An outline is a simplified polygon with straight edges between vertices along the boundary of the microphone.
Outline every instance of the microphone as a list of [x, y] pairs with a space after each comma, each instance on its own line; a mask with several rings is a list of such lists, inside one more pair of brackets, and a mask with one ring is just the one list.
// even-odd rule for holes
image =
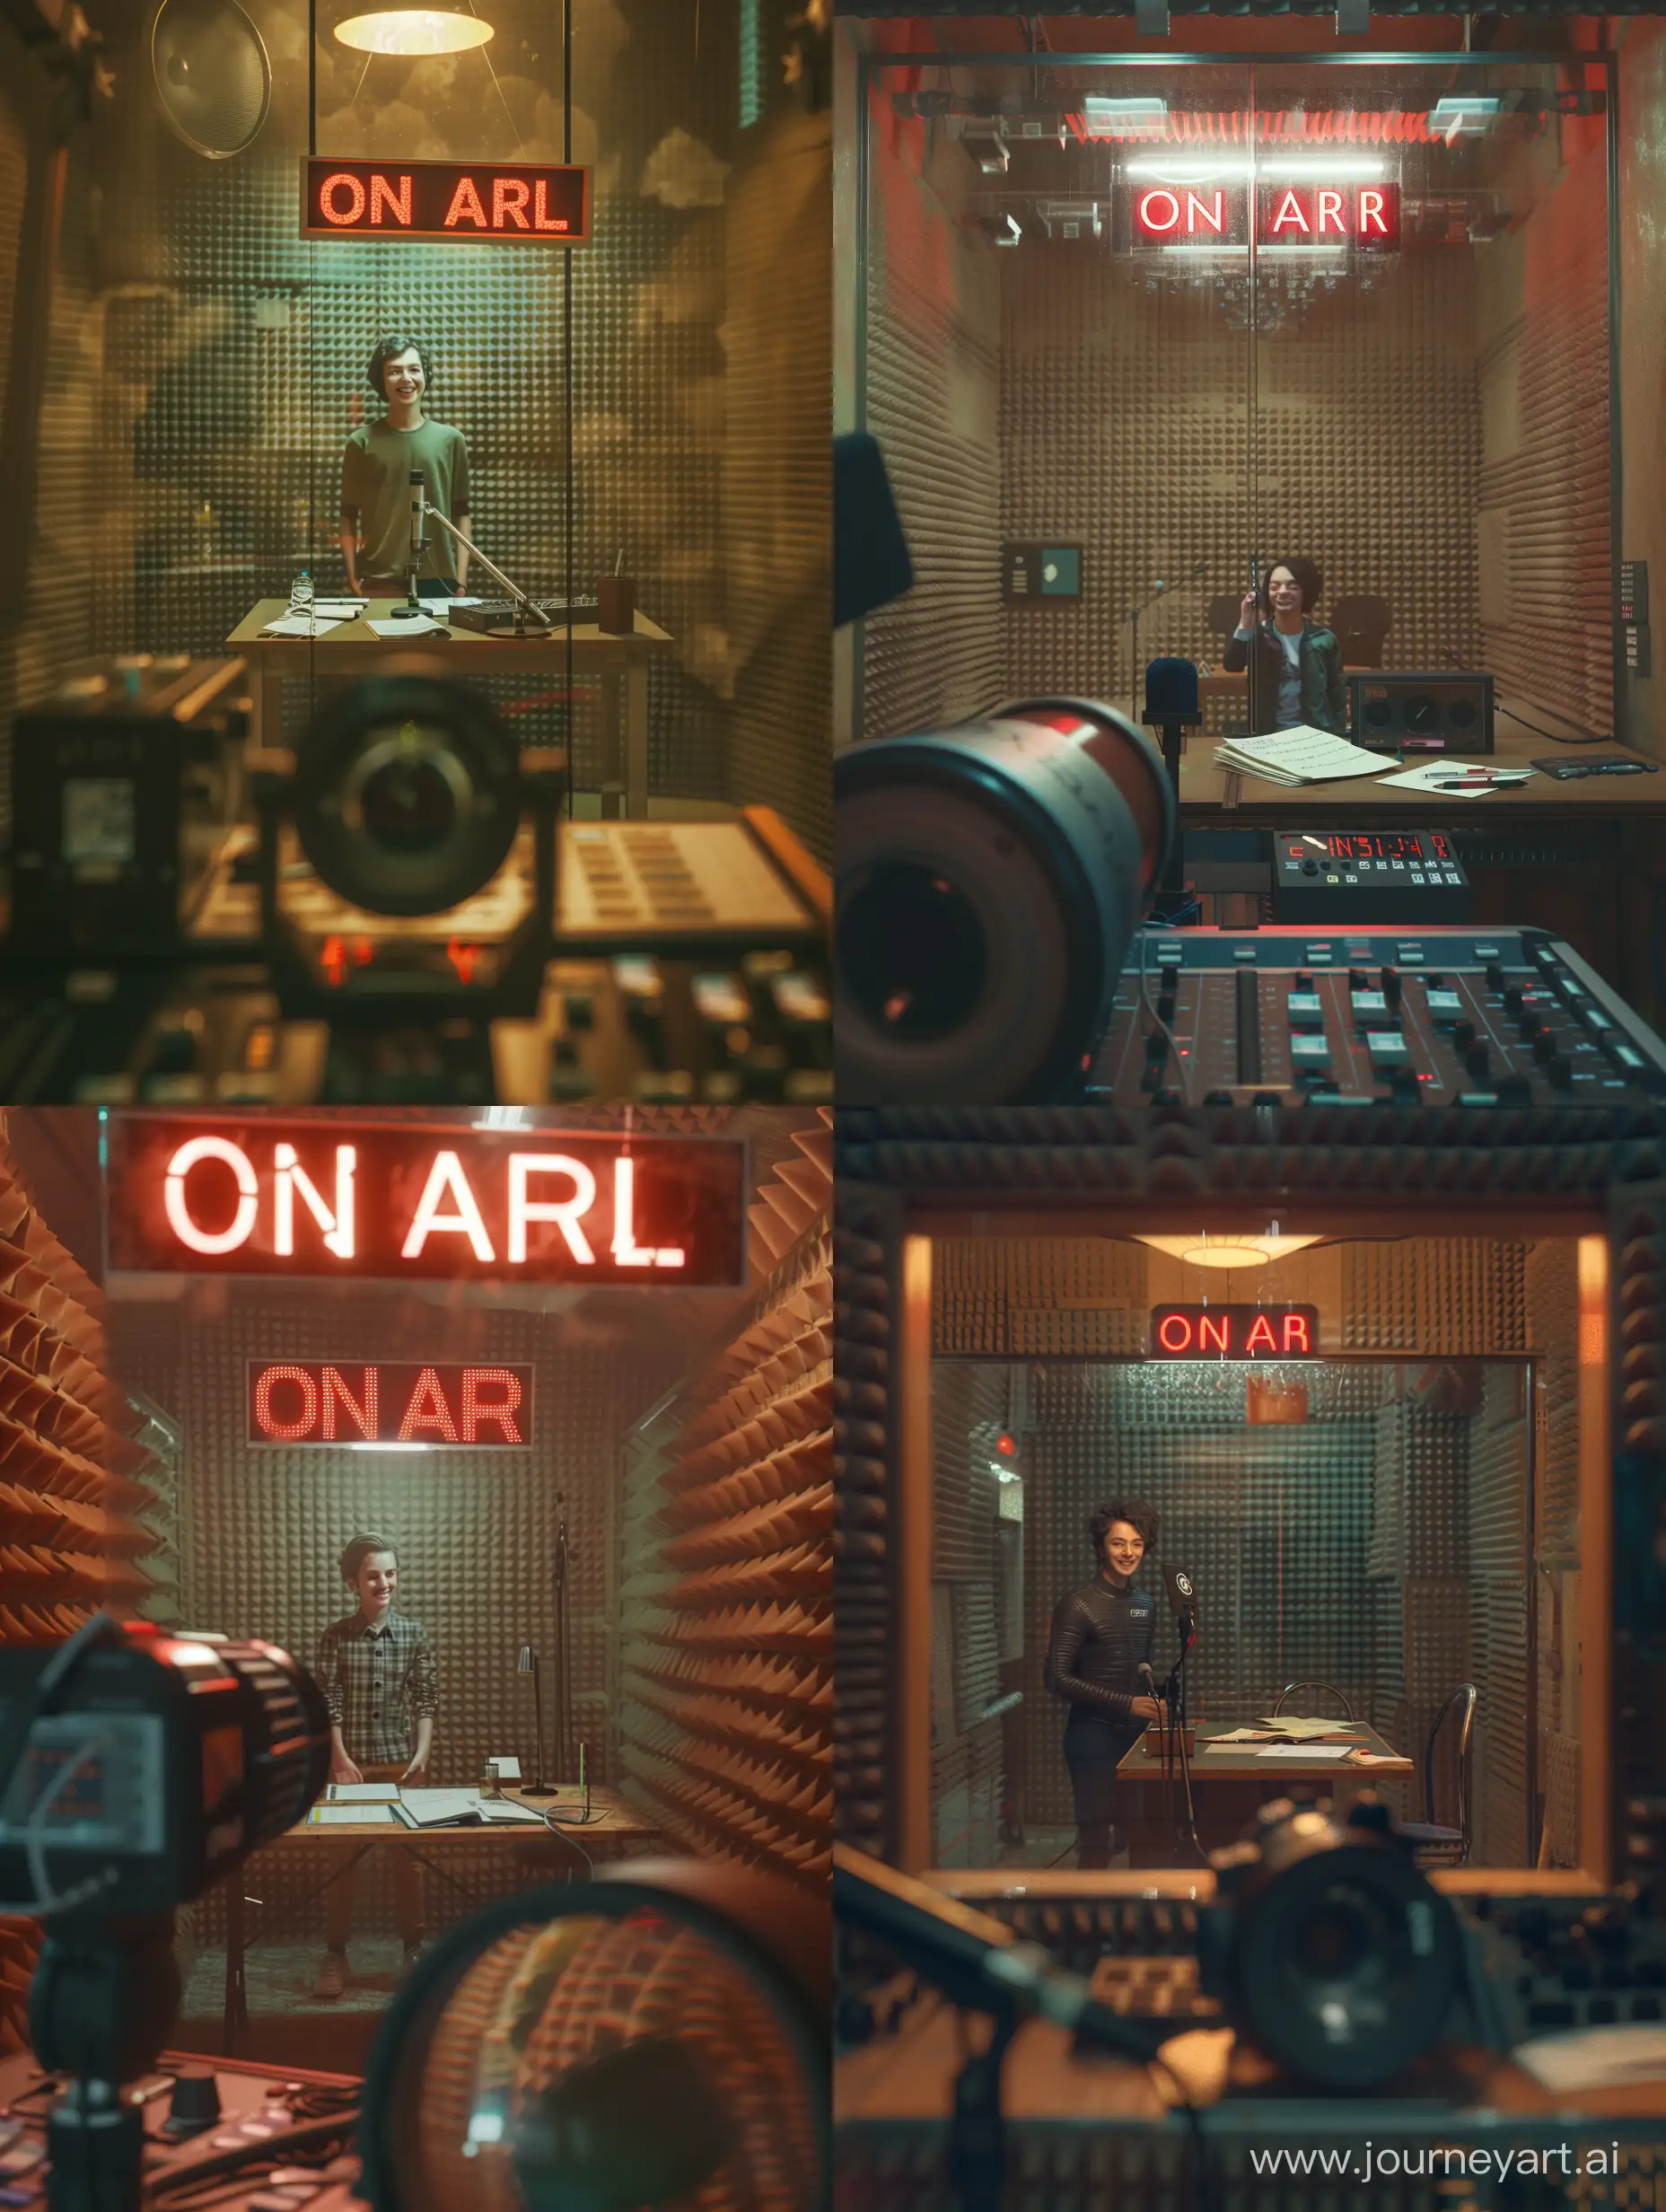
[[1011, 1928], [843, 1844], [834, 1845], [833, 1901], [836, 1918], [876, 1937], [956, 2006], [998, 2017], [1013, 2013], [1039, 2016], [1073, 2030], [1083, 2041], [1127, 2056], [1148, 2059], [1162, 2040], [1093, 1997], [1087, 1980], [1060, 1969], [1039, 1945], [1015, 1941]]
[[1163, 1574], [1171, 1608], [1178, 1621], [1188, 1621], [1195, 1627], [1197, 1611], [1197, 1594], [1191, 1577], [1183, 1570], [1165, 1567]]
[[[1163, 760], [1179, 811], [1181, 750], [1184, 728], [1198, 725], [1201, 720], [1197, 670], [1192, 661], [1166, 655], [1153, 660], [1145, 666], [1143, 723], [1160, 730]], [[1160, 891], [1160, 918], [1177, 922], [1186, 911], [1183, 838], [1178, 836], [1171, 841]]]
[[1149, 1661], [1141, 1661], [1138, 1664], [1137, 1671], [1145, 1681], [1152, 1695], [1155, 1695], [1154, 1673]]
[[419, 565], [424, 544], [425, 475], [420, 469], [411, 470], [409, 477], [410, 559], [413, 566]]
[[[690, 2040], [663, 2035], [638, 2039], [568, 2067], [549, 2088], [530, 2100], [512, 2139], [513, 2171], [524, 2202], [538, 2212], [638, 2212], [638, 2208], [687, 2200], [719, 2171], [733, 2147], [736, 2130], [706, 2059]], [[654, 2115], [652, 2127], [641, 2124], [646, 2112]]]

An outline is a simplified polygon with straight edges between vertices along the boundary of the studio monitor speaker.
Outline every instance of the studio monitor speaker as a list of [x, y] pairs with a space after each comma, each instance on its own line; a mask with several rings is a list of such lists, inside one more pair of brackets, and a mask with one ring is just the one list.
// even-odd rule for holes
[[153, 79], [164, 114], [174, 133], [197, 153], [212, 160], [225, 160], [247, 149], [265, 124], [271, 99], [271, 70], [267, 50], [255, 24], [235, 0], [163, 0], [152, 26]]
[[1437, 672], [1377, 671], [1353, 673], [1348, 680], [1353, 736], [1361, 744], [1433, 752], [1487, 753], [1494, 749], [1494, 680], [1490, 673], [1447, 670]]

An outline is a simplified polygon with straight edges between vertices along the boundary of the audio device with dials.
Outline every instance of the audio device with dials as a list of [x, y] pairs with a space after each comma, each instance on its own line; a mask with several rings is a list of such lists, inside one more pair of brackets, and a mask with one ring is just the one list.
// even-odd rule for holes
[[1414, 829], [1407, 831], [1332, 831], [1282, 830], [1274, 832], [1274, 911], [1280, 921], [1459, 922], [1469, 920], [1472, 908], [1471, 888], [1448, 833]]
[[241, 751], [247, 727], [243, 660], [142, 654], [99, 661], [67, 678], [49, 699], [17, 717], [12, 743], [13, 883], [10, 951], [14, 961], [75, 959], [89, 949], [119, 944], [130, 958], [177, 953], [207, 891], [222, 840], [237, 812], [241, 789]]
[[1666, 1047], [1568, 944], [1538, 929], [1450, 926], [1344, 930], [1283, 925], [1258, 929], [1172, 931], [1145, 927], [1132, 941], [1115, 998], [1111, 1024], [1086, 1074], [1086, 1097], [1116, 1103], [1169, 1102], [1193, 1106], [1397, 1103], [1464, 1108], [1658, 1110], [1666, 1084]]
[[1495, 691], [1491, 673], [1447, 670], [1429, 672], [1370, 671], [1348, 675], [1351, 732], [1360, 744], [1396, 750], [1471, 754], [1494, 750]]

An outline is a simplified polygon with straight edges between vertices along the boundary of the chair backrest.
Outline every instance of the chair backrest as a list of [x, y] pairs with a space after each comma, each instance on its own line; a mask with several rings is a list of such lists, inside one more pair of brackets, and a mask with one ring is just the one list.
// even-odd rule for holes
[[[1452, 1691], [1437, 1713], [1429, 1731], [1425, 1757], [1425, 1819], [1430, 1825], [1457, 1826], [1461, 1833], [1464, 1857], [1468, 1857], [1471, 1841], [1472, 1772], [1471, 1757], [1473, 1723], [1478, 1693], [1474, 1683], [1463, 1683]], [[1436, 1821], [1434, 1766], [1438, 1742], [1449, 1724], [1454, 1727], [1460, 1804], [1458, 1821]]]
[[1381, 667], [1384, 643], [1393, 623], [1392, 610], [1386, 600], [1378, 595], [1360, 594], [1339, 598], [1330, 610], [1328, 620], [1341, 645], [1345, 664], [1359, 667]]
[[1346, 1693], [1335, 1686], [1322, 1681], [1295, 1681], [1287, 1684], [1280, 1693], [1273, 1709], [1275, 1718], [1282, 1714], [1286, 1701], [1297, 1691], [1317, 1690], [1337, 1699], [1343, 1707], [1345, 1717], [1351, 1723], [1355, 1717], [1352, 1705]]

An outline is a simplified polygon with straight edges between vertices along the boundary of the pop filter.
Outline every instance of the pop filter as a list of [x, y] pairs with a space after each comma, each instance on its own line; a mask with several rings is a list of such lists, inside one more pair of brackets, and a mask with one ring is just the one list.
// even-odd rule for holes
[[224, 160], [247, 150], [266, 122], [271, 99], [271, 71], [267, 53], [258, 29], [236, 0], [164, 0], [152, 24], [153, 77], [162, 110], [174, 133], [195, 152], [211, 160]]

